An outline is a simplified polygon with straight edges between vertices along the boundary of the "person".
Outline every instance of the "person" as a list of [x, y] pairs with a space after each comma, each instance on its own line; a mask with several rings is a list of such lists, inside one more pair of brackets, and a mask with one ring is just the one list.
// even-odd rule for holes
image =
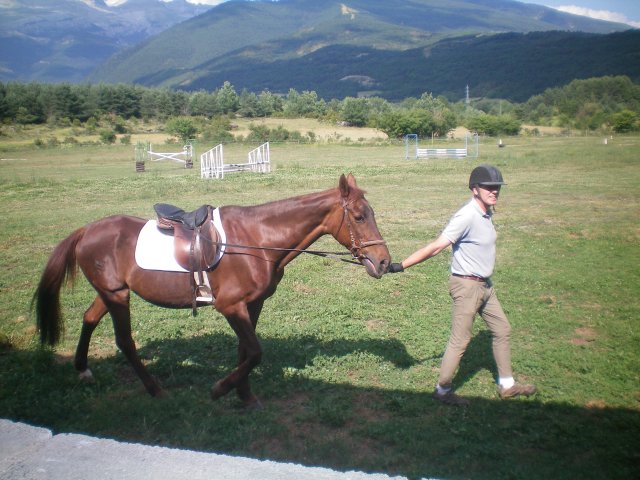
[[446, 404], [467, 405], [468, 400], [454, 393], [452, 386], [454, 376], [471, 338], [472, 326], [476, 314], [480, 314], [492, 333], [492, 349], [498, 372], [497, 387], [500, 398], [534, 395], [536, 386], [516, 383], [513, 377], [511, 362], [510, 339], [511, 326], [498, 300], [491, 279], [495, 265], [497, 235], [491, 218], [501, 189], [505, 184], [501, 173], [495, 166], [484, 164], [473, 169], [469, 179], [469, 188], [472, 193], [472, 199], [455, 213], [438, 238], [413, 253], [399, 263], [391, 263], [388, 273], [398, 273], [437, 255], [448, 247], [452, 245], [452, 259], [450, 267], [449, 291], [453, 301], [451, 333], [442, 361], [438, 380], [433, 397]]

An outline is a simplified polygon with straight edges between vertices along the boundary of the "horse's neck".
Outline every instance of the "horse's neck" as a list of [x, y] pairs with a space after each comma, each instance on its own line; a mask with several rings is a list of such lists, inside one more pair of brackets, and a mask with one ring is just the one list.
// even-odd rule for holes
[[306, 248], [323, 234], [327, 233], [325, 226], [326, 218], [333, 210], [337, 204], [337, 197], [334, 189], [323, 192], [296, 197], [259, 206], [259, 210], [262, 217], [259, 221], [263, 228], [269, 229], [271, 240], [265, 238], [266, 242], [275, 241], [284, 243], [284, 248]]
[[[232, 223], [242, 222], [248, 238], [237, 238], [235, 242], [228, 239], [231, 243], [242, 243], [251, 242], [255, 246], [288, 249], [305, 249], [323, 235], [329, 233], [326, 226], [327, 218], [335, 209], [339, 199], [337, 189], [300, 196], [251, 207], [240, 207], [233, 219], [229, 219]], [[296, 252], [280, 252], [269, 253], [270, 257], [277, 257], [287, 263], [297, 256]]]

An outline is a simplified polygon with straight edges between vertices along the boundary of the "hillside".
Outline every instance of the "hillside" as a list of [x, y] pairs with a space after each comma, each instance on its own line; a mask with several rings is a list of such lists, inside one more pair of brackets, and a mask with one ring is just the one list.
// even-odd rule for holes
[[160, 33], [173, 25], [205, 11], [210, 7], [188, 3], [184, 0], [174, 0], [168, 3], [157, 0], [129, 0], [121, 5], [109, 6], [102, 0], [0, 0], [0, 81], [81, 82], [99, 65], [119, 50], [136, 44], [148, 37]]
[[[283, 0], [276, 2], [236, 0], [224, 3], [114, 56], [89, 78], [93, 81], [136, 83], [149, 86], [213, 90], [229, 79], [237, 88], [266, 89], [285, 94], [289, 87], [316, 90], [326, 97], [339, 97], [365, 91], [394, 97], [401, 95], [398, 86], [408, 92], [425, 91], [424, 70], [446, 72], [441, 63], [424, 62], [424, 57], [442, 48], [442, 40], [463, 36], [463, 40], [446, 45], [460, 44], [463, 49], [475, 35], [514, 32], [552, 31], [557, 30], [603, 34], [624, 30], [627, 26], [566, 14], [546, 7], [507, 0], [341, 0]], [[462, 63], [455, 70], [466, 68]], [[454, 60], [446, 58], [448, 66]]]
[[314, 90], [323, 98], [343, 98], [347, 96], [374, 95], [393, 100], [419, 96], [425, 92], [446, 96], [453, 101], [464, 97], [466, 85], [470, 85], [472, 97], [502, 98], [517, 102], [522, 102], [548, 88], [565, 85], [573, 80], [612, 75], [625, 75], [640, 84], [640, 30], [604, 35], [562, 32], [536, 32], [527, 34], [511, 33], [486, 36], [470, 36], [444, 40], [429, 48], [420, 48], [399, 52], [381, 51], [365, 47], [345, 46], [326, 47], [302, 58], [262, 64], [259, 60], [239, 62], [236, 56], [217, 61], [210, 72], [190, 84], [189, 90], [205, 89], [228, 80], [239, 90], [285, 92], [291, 87], [299, 91]]

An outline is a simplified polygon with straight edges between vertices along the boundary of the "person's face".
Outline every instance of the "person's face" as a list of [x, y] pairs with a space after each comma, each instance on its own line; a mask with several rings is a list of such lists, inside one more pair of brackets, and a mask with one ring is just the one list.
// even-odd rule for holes
[[481, 185], [474, 188], [474, 192], [479, 199], [487, 206], [495, 206], [497, 203], [500, 191], [501, 185]]

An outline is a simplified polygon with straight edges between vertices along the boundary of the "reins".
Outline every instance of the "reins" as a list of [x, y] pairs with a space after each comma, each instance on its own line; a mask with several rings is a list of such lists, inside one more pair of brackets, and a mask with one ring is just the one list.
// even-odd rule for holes
[[344, 212], [343, 221], [346, 219], [347, 226], [351, 243], [351, 247], [348, 252], [341, 252], [317, 250], [298, 249], [294, 248], [254, 246], [228, 243], [224, 242], [210, 242], [215, 245], [236, 248], [269, 251], [291, 252], [304, 253], [362, 266], [362, 262], [341, 258], [337, 258], [346, 255], [351, 255], [352, 259], [358, 260], [363, 257], [361, 250], [369, 246], [376, 245], [386, 245], [386, 241], [382, 239], [377, 240], [361, 241], [355, 237], [353, 228], [348, 211], [348, 205], [352, 202], [343, 201], [342, 207]]
[[211, 242], [216, 245], [235, 248], [259, 250], [274, 251], [303, 253], [337, 260], [358, 265], [362, 264], [352, 260], [341, 258], [335, 258], [338, 257], [348, 255], [352, 255], [352, 258], [357, 258], [350, 252], [337, 252], [317, 250], [311, 250], [277, 247], [267, 247], [233, 244], [222, 242]]

